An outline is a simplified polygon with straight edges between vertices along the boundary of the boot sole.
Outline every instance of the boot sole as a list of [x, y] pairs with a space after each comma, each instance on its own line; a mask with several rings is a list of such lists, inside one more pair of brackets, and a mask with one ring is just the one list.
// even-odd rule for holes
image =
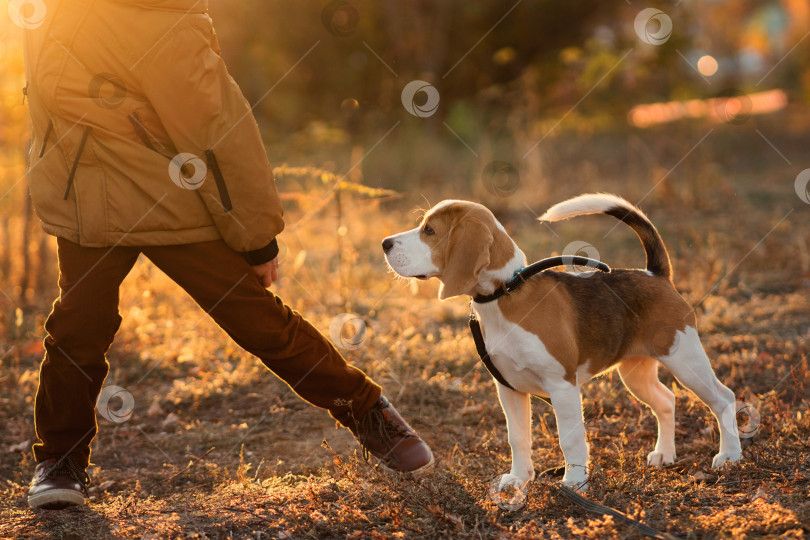
[[383, 461], [375, 457], [377, 460], [380, 467], [389, 472], [400, 474], [410, 474], [419, 475], [433, 468], [435, 460], [431, 452], [431, 457], [430, 461], [426, 464], [418, 468], [411, 471], [404, 471], [393, 469], [384, 464]]
[[78, 491], [67, 489], [53, 489], [34, 495], [28, 495], [28, 505], [33, 508], [52, 509], [62, 509], [71, 506], [83, 505], [86, 502], [84, 496]]

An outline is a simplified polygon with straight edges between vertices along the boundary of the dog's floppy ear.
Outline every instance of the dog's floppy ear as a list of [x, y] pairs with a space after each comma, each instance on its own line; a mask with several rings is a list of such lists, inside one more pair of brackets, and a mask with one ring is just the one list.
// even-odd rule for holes
[[489, 226], [477, 220], [465, 220], [458, 223], [451, 231], [446, 252], [444, 269], [441, 279], [442, 283], [439, 290], [439, 299], [443, 300], [469, 292], [477, 284], [481, 271], [490, 263], [490, 247], [494, 241]]

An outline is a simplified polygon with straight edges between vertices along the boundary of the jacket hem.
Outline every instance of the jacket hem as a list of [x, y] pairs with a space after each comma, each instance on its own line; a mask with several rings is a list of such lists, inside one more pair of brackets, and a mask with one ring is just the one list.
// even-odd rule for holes
[[84, 247], [142, 246], [152, 246], [177, 245], [204, 242], [223, 239], [216, 226], [210, 226], [184, 230], [121, 232], [108, 231], [103, 234], [104, 242], [89, 242], [74, 229], [60, 226], [41, 221], [42, 227], [45, 232], [54, 236], [67, 239]]

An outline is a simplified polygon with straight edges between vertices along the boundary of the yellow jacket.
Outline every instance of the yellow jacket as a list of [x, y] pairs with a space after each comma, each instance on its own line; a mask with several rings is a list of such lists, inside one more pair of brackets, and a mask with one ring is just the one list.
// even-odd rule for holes
[[45, 232], [91, 247], [183, 244], [221, 238], [254, 265], [270, 260], [278, 253], [275, 238], [283, 228], [282, 207], [252, 110], [224, 65], [205, 0], [46, 0], [46, 16], [41, 26], [26, 30], [27, 95], [33, 124], [33, 138], [28, 175], [31, 196]]

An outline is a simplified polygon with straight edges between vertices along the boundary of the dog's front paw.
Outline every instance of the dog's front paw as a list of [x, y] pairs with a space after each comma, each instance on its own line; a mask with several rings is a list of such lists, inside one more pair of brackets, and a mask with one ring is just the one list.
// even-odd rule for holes
[[516, 488], [525, 490], [527, 484], [530, 479], [523, 479], [518, 476], [508, 473], [501, 475], [499, 484], [498, 488], [502, 491], [512, 486]]
[[528, 482], [512, 474], [503, 474], [493, 480], [490, 487], [490, 497], [492, 501], [496, 503], [498, 507], [504, 510], [513, 511], [523, 507], [527, 501]]
[[742, 456], [742, 452], [738, 450], [739, 451], [727, 452], [721, 452], [714, 456], [712, 464], [712, 468], [716, 469], [721, 467], [727, 462], [736, 462], [740, 460]]
[[567, 465], [565, 474], [562, 481], [562, 485], [576, 490], [582, 492], [586, 491], [588, 486], [587, 477], [587, 469], [585, 466], [577, 465]]
[[675, 459], [675, 453], [653, 451], [648, 454], [647, 459], [647, 464], [651, 466], [658, 467], [674, 463]]

